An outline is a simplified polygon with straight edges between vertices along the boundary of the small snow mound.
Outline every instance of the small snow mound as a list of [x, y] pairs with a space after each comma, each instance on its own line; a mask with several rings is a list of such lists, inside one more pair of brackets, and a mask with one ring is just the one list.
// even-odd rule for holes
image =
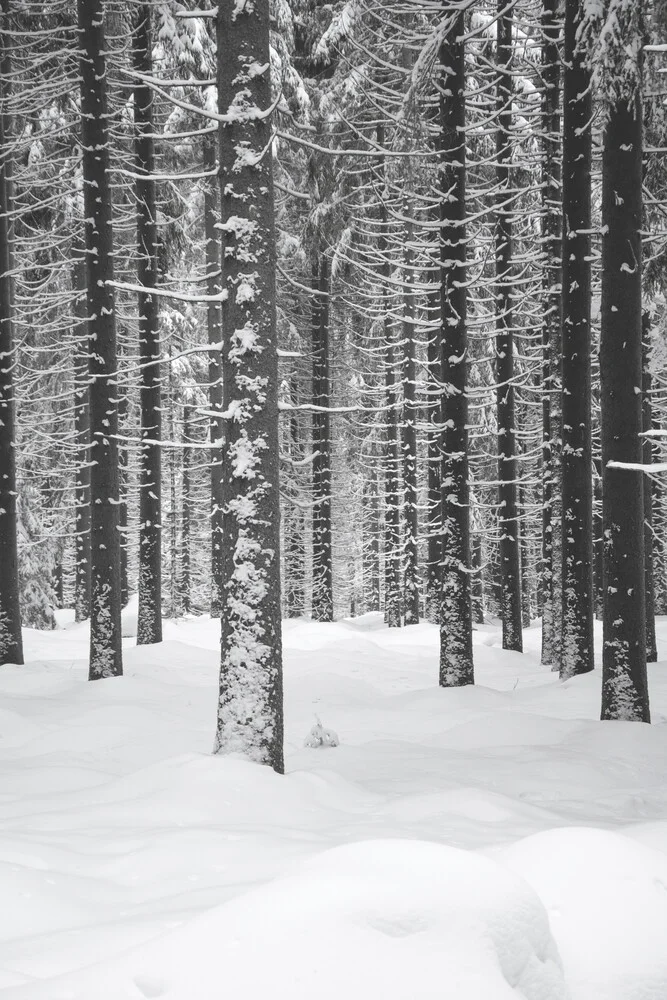
[[667, 991], [667, 855], [628, 837], [601, 830], [586, 828], [565, 828], [538, 833], [493, 854], [533, 886], [550, 914], [552, 929], [564, 962], [568, 982], [576, 1000], [665, 1000]]

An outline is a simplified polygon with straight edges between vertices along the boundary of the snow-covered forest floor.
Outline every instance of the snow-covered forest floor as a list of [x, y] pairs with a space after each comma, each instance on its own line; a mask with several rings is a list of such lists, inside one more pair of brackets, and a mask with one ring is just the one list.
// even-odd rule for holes
[[[658, 621], [660, 663], [649, 667], [654, 725], [599, 722], [600, 672], [563, 683], [539, 664], [539, 627], [527, 630], [525, 656], [501, 651], [499, 628], [489, 625], [475, 632], [477, 687], [440, 691], [437, 686], [437, 630], [429, 624], [388, 631], [376, 614], [329, 625], [290, 621], [285, 627], [287, 775], [210, 753], [215, 723], [219, 623], [203, 619], [165, 623], [166, 640], [161, 646], [125, 649], [125, 678], [86, 682], [87, 631], [73, 624], [53, 633], [26, 632], [26, 667], [0, 669], [0, 997], [4, 1000], [224, 1000], [422, 1000], [455, 996], [457, 1000], [556, 1000], [665, 1000], [667, 983], [667, 619]], [[340, 747], [308, 750], [302, 743], [317, 716], [340, 735]]]

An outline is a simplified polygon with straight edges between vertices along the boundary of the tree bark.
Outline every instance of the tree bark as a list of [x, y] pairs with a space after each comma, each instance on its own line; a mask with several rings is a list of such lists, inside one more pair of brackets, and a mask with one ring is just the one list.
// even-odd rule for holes
[[77, 444], [75, 495], [75, 621], [80, 622], [88, 619], [90, 615], [91, 554], [90, 545], [91, 512], [90, 505], [90, 454], [89, 450], [90, 432], [88, 356], [88, 338], [86, 264], [83, 249], [79, 244], [75, 244], [73, 251], [72, 283], [75, 294], [73, 309], [75, 322], [74, 397], [74, 427]]
[[[655, 622], [655, 599], [653, 501], [653, 480], [646, 474], [643, 479], [644, 503], [645, 592], [646, 638], [646, 648], [647, 662], [657, 662], [657, 644]], [[649, 363], [650, 316], [644, 312], [642, 324], [643, 341], [642, 346], [642, 428], [645, 434], [653, 429], [652, 403], [652, 378]], [[650, 437], [644, 437], [642, 448], [642, 460], [645, 465], [651, 465], [653, 461], [653, 444]]]
[[562, 580], [563, 636], [560, 673], [562, 679], [592, 670], [594, 665], [593, 634], [591, 396], [591, 340], [590, 317], [591, 282], [590, 247], [591, 213], [591, 80], [586, 58], [578, 39], [578, 30], [583, 14], [583, 0], [566, 0], [565, 13], [563, 156], [563, 216], [564, 220], [562, 297], [563, 305], [562, 343], [562, 468], [563, 528]]
[[542, 330], [543, 340], [543, 387], [542, 410], [543, 432], [542, 483], [542, 640], [541, 663], [559, 666], [562, 622], [561, 580], [562, 576], [561, 434], [562, 430], [560, 362], [561, 352], [562, 209], [561, 198], [560, 126], [559, 119], [560, 95], [560, 52], [559, 47], [560, 21], [557, 10], [557, 0], [544, 0], [541, 23], [543, 36], [542, 61], [542, 195], [543, 283], [544, 318]]
[[325, 254], [317, 250], [313, 267], [313, 285], [317, 293], [313, 298], [312, 316], [313, 336], [313, 405], [321, 409], [313, 411], [313, 449], [314, 457], [312, 465], [313, 485], [313, 560], [312, 583], [312, 616], [315, 621], [333, 622], [333, 582], [331, 504], [331, 419], [329, 409], [331, 404], [330, 339], [330, 279], [328, 262]]
[[217, 19], [218, 90], [220, 114], [229, 118], [219, 129], [222, 290], [227, 294], [222, 306], [225, 433], [223, 460], [223, 579], [224, 602], [221, 624], [221, 669], [215, 752], [240, 754], [284, 772], [280, 554], [278, 374], [275, 283], [276, 249], [271, 149], [270, 26], [269, 0], [256, 0], [252, 5], [219, 4]]
[[472, 638], [470, 530], [466, 377], [467, 365], [467, 305], [465, 223], [466, 218], [465, 189], [466, 172], [465, 113], [464, 14], [451, 14], [451, 26], [439, 52], [439, 160], [441, 297], [441, 359], [444, 390], [442, 395], [443, 453], [442, 497], [443, 525], [439, 682], [441, 686], [459, 686], [474, 682]]
[[[509, 650], [523, 652], [522, 626], [521, 559], [517, 498], [518, 461], [516, 457], [514, 376], [512, 218], [508, 208], [500, 208], [496, 213], [495, 258], [496, 293], [496, 390], [498, 434], [499, 522], [500, 541], [502, 646]], [[499, 14], [497, 25], [497, 60], [498, 74], [496, 104], [496, 188], [501, 202], [508, 197], [511, 180], [512, 76], [512, 16], [505, 12], [506, 0], [499, 0]]]
[[[6, 103], [12, 66], [9, 35], [3, 35], [0, 62], [1, 89], [0, 98], [4, 105], [0, 110], [0, 563], [0, 663], [23, 664], [17, 534], [17, 494], [15, 440], [16, 432], [14, 380], [13, 279], [11, 273], [13, 265], [12, 228], [8, 215], [12, 203], [11, 129]], [[7, 22], [10, 16], [9, 0], [2, 0], [3, 21]]]
[[[418, 512], [416, 394], [416, 356], [415, 325], [416, 317], [414, 283], [415, 269], [414, 236], [412, 223], [408, 223], [406, 227], [404, 249], [403, 308], [403, 346], [402, 369], [403, 399], [402, 439], [404, 495], [403, 507], [404, 515], [404, 567], [403, 592], [404, 624], [419, 624], [420, 604], [418, 550]], [[409, 216], [410, 206], [405, 205], [405, 216]]]
[[113, 243], [111, 194], [109, 180], [110, 159], [103, 0], [77, 0], [81, 52], [81, 99], [84, 206], [87, 259], [87, 287], [89, 346], [91, 460], [91, 627], [89, 679], [122, 675], [122, 643], [121, 638], [119, 500], [116, 325], [113, 285]]
[[[141, 367], [140, 390], [141, 432], [139, 514], [139, 570], [137, 644], [149, 644], [162, 642], [162, 601], [161, 586], [162, 564], [161, 455], [161, 388], [159, 314], [159, 299], [150, 292], [157, 286], [158, 268], [157, 256], [158, 238], [156, 212], [155, 169], [153, 91], [147, 84], [137, 83], [134, 88], [135, 160], [137, 173], [142, 176], [136, 179], [137, 267], [137, 281], [145, 290], [138, 294], [139, 355]], [[139, 7], [133, 39], [133, 63], [136, 70], [146, 76], [152, 76], [151, 5], [143, 4]]]
[[[219, 416], [212, 416], [210, 420], [211, 454], [211, 602], [210, 613], [212, 618], [220, 618], [223, 601], [222, 586], [222, 554], [224, 543], [222, 528], [223, 519], [222, 458], [223, 422]], [[205, 181], [204, 196], [204, 212], [206, 251], [207, 295], [217, 295], [220, 291], [220, 264], [219, 241], [215, 227], [218, 216], [218, 178], [210, 177]], [[220, 345], [209, 351], [208, 373], [209, 381], [209, 404], [212, 414], [222, 413], [222, 385], [221, 346], [222, 336], [220, 302], [208, 301], [207, 306], [207, 328], [209, 345]], [[213, 135], [207, 135], [204, 140], [204, 168], [206, 172], [215, 171], [217, 164], [216, 143]]]
[[642, 265], [641, 238], [642, 212], [642, 125], [641, 96], [637, 93], [629, 103], [625, 96], [617, 98], [610, 106], [604, 132], [602, 159], [602, 291], [600, 361], [601, 394], [601, 432], [603, 476], [604, 578], [602, 718], [650, 722], [646, 669], [646, 647], [643, 473], [609, 467], [609, 461], [641, 463], [642, 459]]

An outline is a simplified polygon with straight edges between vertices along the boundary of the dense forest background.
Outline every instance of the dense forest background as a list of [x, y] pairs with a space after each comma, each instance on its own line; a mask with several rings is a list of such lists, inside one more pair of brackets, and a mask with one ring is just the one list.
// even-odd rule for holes
[[[664, 82], [667, 10], [662, 0], [450, 2], [446, 0], [221, 2], [219, 8], [176, 2], [2, 0], [0, 27], [0, 661], [21, 663], [20, 626], [54, 628], [54, 607], [74, 607], [78, 621], [92, 616], [91, 678], [121, 672], [120, 608], [138, 593], [139, 643], [160, 641], [162, 616], [210, 614], [223, 622], [223, 688], [267, 668], [269, 709], [279, 711], [279, 654], [267, 665], [263, 645], [279, 648], [279, 615], [321, 620], [382, 610], [391, 628], [427, 619], [441, 625], [440, 684], [457, 685], [473, 681], [471, 629], [490, 615], [502, 619], [504, 648], [522, 650], [522, 626], [543, 618], [543, 661], [566, 677], [593, 669], [593, 615], [605, 620], [603, 717], [649, 720], [646, 661], [656, 659], [654, 615], [667, 613], [667, 500], [663, 479], [666, 375], [665, 223], [667, 127]], [[280, 551], [281, 588], [269, 557], [239, 580], [239, 538], [255, 546], [254, 524], [265, 553]], [[243, 424], [265, 411], [264, 444], [253, 452]], [[248, 530], [238, 511], [246, 503], [258, 505]], [[254, 462], [264, 486], [254, 495]]]

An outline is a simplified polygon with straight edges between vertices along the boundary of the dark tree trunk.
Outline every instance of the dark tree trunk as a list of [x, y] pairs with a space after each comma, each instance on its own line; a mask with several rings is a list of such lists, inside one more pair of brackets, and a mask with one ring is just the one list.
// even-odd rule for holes
[[[284, 557], [285, 567], [286, 613], [288, 618], [299, 618], [306, 613], [306, 556], [305, 539], [306, 527], [303, 509], [298, 503], [288, 501], [284, 514], [285, 553]], [[290, 455], [296, 463], [303, 458], [300, 438], [300, 427], [298, 417], [293, 413], [290, 418]]]
[[128, 489], [128, 456], [126, 444], [123, 439], [128, 431], [127, 423], [128, 407], [127, 388], [119, 385], [118, 380], [116, 393], [118, 420], [118, 432], [120, 439], [118, 445], [118, 475], [119, 491], [118, 524], [120, 547], [120, 597], [121, 609], [127, 605], [129, 598], [128, 565], [128, 505], [127, 501]]
[[[404, 250], [404, 291], [402, 380], [403, 386], [403, 404], [402, 437], [404, 493], [404, 580], [403, 593], [404, 625], [418, 624], [420, 615], [420, 603], [418, 553], [418, 512], [416, 394], [416, 359], [415, 322], [416, 317], [414, 283], [415, 270], [414, 237], [412, 223], [406, 226]], [[410, 205], [405, 205], [405, 215], [409, 217]]]
[[91, 629], [89, 679], [122, 675], [122, 643], [121, 638], [119, 501], [116, 327], [113, 285], [113, 246], [111, 194], [109, 180], [109, 150], [104, 0], [77, 0], [81, 51], [81, 98], [84, 205], [87, 259], [90, 396], [91, 472]]
[[559, 109], [560, 105], [560, 53], [559, 46], [560, 20], [557, 13], [557, 0], [544, 0], [542, 15], [543, 46], [542, 53], [542, 197], [543, 283], [544, 318], [543, 325], [543, 393], [542, 406], [543, 428], [542, 495], [542, 664], [559, 665], [562, 622], [561, 584], [562, 578], [562, 535], [561, 456], [561, 381], [560, 377], [561, 331], [562, 227], [560, 141]]
[[440, 48], [439, 151], [441, 302], [441, 354], [442, 376], [445, 387], [442, 397], [443, 449], [442, 503], [443, 513], [443, 537], [441, 591], [440, 660], [439, 682], [441, 686], [459, 686], [474, 682], [472, 639], [470, 531], [466, 376], [467, 368], [467, 312], [465, 206], [466, 152], [465, 137], [465, 113], [464, 14], [452, 15], [450, 30]]
[[[643, 480], [644, 502], [645, 591], [646, 639], [647, 662], [658, 662], [655, 621], [655, 597], [653, 523], [653, 480], [646, 474]], [[645, 433], [651, 431], [653, 426], [652, 409], [652, 379], [649, 364], [649, 343], [650, 321], [648, 314], [644, 313], [642, 327], [643, 338], [642, 361], [642, 428]], [[642, 462], [646, 465], [651, 465], [653, 461], [653, 444], [649, 436], [643, 439]]]
[[601, 621], [603, 616], [604, 590], [603, 541], [602, 494], [602, 462], [599, 456], [594, 459], [595, 472], [594, 487], [594, 589], [594, 608], [596, 618]]
[[[137, 282], [147, 290], [138, 294], [139, 355], [141, 366], [140, 396], [141, 432], [139, 515], [139, 563], [137, 645], [162, 642], [162, 606], [161, 583], [162, 562], [161, 459], [161, 383], [158, 297], [150, 293], [157, 285], [158, 269], [157, 254], [158, 242], [155, 182], [152, 178], [155, 159], [154, 138], [153, 92], [149, 86], [140, 83], [134, 86], [135, 155], [136, 171], [140, 176], [136, 181], [137, 219]], [[151, 7], [146, 3], [139, 7], [133, 41], [133, 63], [136, 70], [147, 76], [152, 76], [152, 56]]]
[[224, 412], [234, 414], [226, 419], [223, 465], [223, 582], [224, 604], [221, 619], [221, 667], [215, 752], [238, 753], [284, 772], [280, 554], [278, 372], [275, 283], [276, 253], [271, 145], [270, 28], [269, 0], [243, 5], [220, 4], [217, 17], [218, 93], [221, 115], [230, 117], [220, 128], [220, 185], [222, 290], [227, 293], [222, 307]]
[[[222, 587], [222, 553], [224, 542], [222, 531], [222, 511], [223, 499], [222, 476], [222, 456], [223, 420], [213, 415], [210, 422], [211, 453], [211, 617], [220, 618], [223, 602]], [[220, 291], [220, 265], [219, 242], [216, 227], [218, 216], [218, 179], [210, 176], [206, 181], [204, 190], [207, 290], [208, 295], [217, 295]], [[221, 345], [222, 335], [220, 303], [211, 300], [207, 304], [207, 326], [209, 346], [218, 345], [209, 351], [209, 404], [212, 414], [222, 412], [222, 388]], [[216, 142], [214, 136], [206, 136], [204, 142], [204, 170], [209, 173], [215, 171], [217, 166]]]
[[472, 546], [472, 567], [474, 571], [471, 589], [473, 608], [473, 620], [475, 624], [484, 624], [484, 587], [482, 570], [483, 562], [483, 557], [482, 538], [480, 533], [476, 533], [473, 537]]
[[590, 71], [576, 36], [583, 13], [583, 0], [565, 0], [565, 18], [563, 156], [563, 271], [562, 286], [563, 308], [562, 343], [562, 460], [563, 534], [562, 581], [563, 633], [560, 670], [562, 679], [592, 670], [594, 665], [593, 630], [591, 420], [591, 331], [590, 326], [591, 260], [591, 128], [592, 108]]
[[609, 467], [609, 462], [641, 463], [642, 459], [642, 265], [641, 234], [642, 216], [642, 120], [641, 97], [638, 93], [629, 105], [625, 95], [610, 106], [604, 133], [602, 159], [602, 288], [600, 366], [601, 390], [601, 432], [603, 475], [604, 583], [602, 718], [650, 722], [646, 667], [646, 646], [643, 473]]
[[[11, 128], [6, 106], [0, 108], [0, 237], [0, 471], [0, 663], [23, 663], [17, 539], [17, 494], [15, 448], [15, 404], [13, 379], [14, 363], [13, 327], [12, 228], [7, 214], [11, 207], [11, 158], [8, 152]], [[0, 100], [6, 101], [11, 75], [10, 35], [4, 34], [2, 38], [0, 65], [1, 84]], [[9, 20], [9, 0], [2, 0], [3, 21]]]
[[377, 475], [377, 471], [373, 465], [368, 472], [364, 492], [364, 501], [365, 509], [363, 523], [363, 570], [364, 592], [364, 610], [375, 612], [380, 611], [380, 513]]
[[395, 367], [394, 328], [385, 311], [385, 386], [387, 411], [386, 428], [384, 482], [385, 504], [384, 546], [385, 560], [385, 620], [389, 628], [402, 626], [401, 594], [401, 506], [400, 502], [401, 484], [400, 468], [401, 462], [397, 406], [399, 390]]
[[88, 355], [88, 339], [86, 265], [81, 245], [73, 247], [74, 260], [72, 274], [73, 289], [75, 293], [73, 308], [75, 322], [74, 397], [74, 418], [77, 453], [75, 496], [75, 621], [80, 622], [90, 617], [90, 563], [91, 559], [90, 544], [90, 455], [89, 451], [90, 431]]
[[193, 439], [192, 428], [192, 407], [186, 403], [183, 407], [183, 421], [182, 476], [180, 526], [180, 560], [179, 583], [179, 610], [185, 614], [189, 614], [191, 610], [191, 514], [193, 502], [191, 492], [191, 469], [192, 451], [188, 446]]
[[312, 466], [314, 503], [313, 512], [312, 618], [317, 621], [333, 622], [333, 582], [331, 504], [331, 419], [329, 409], [331, 404], [330, 341], [330, 283], [328, 262], [324, 253], [318, 251], [313, 268], [313, 286], [317, 292], [313, 297], [313, 405], [320, 409], [313, 411], [313, 449], [314, 457]]
[[[500, 208], [496, 214], [495, 259], [496, 287], [496, 389], [498, 435], [499, 521], [500, 543], [502, 643], [504, 649], [523, 652], [522, 627], [521, 561], [517, 499], [518, 464], [516, 459], [513, 318], [513, 294], [512, 219], [508, 208]], [[497, 196], [501, 202], [507, 199], [511, 183], [512, 139], [512, 16], [506, 12], [506, 0], [499, 0], [499, 17], [497, 23], [497, 56], [498, 74], [496, 108], [496, 176]]]
[[[440, 624], [440, 602], [442, 539], [442, 486], [441, 407], [436, 405], [442, 384], [439, 329], [430, 329], [428, 339], [429, 399], [433, 401], [427, 416], [429, 424], [427, 485], [428, 507], [428, 551], [426, 593], [426, 617], [430, 623]], [[438, 291], [429, 293], [428, 308], [429, 322], [440, 321], [440, 295]]]

